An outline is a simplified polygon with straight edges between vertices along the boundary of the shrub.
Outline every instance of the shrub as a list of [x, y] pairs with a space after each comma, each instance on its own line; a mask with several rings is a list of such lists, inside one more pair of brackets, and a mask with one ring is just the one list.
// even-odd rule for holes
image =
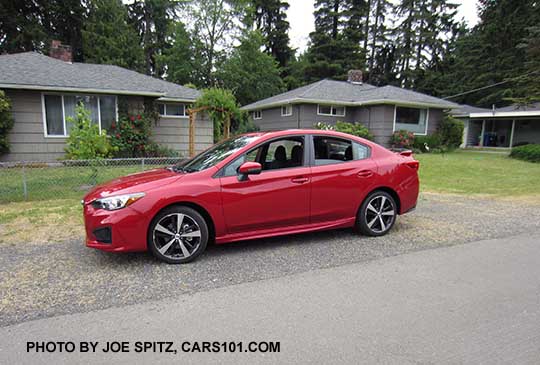
[[394, 132], [390, 140], [390, 144], [395, 148], [402, 148], [409, 149], [413, 147], [415, 139], [415, 135], [411, 132], [403, 130], [399, 130], [395, 132]]
[[352, 123], [337, 121], [335, 125], [333, 125], [321, 122], [317, 123], [315, 126], [316, 129], [325, 130], [334, 130], [340, 132], [349, 134], [370, 140], [373, 140], [373, 136], [367, 127], [360, 123]]
[[12, 127], [14, 122], [11, 112], [11, 103], [9, 99], [5, 95], [4, 91], [0, 90], [0, 155], [4, 154], [9, 152], [9, 147], [8, 134]]
[[146, 148], [145, 151], [145, 157], [181, 157], [180, 153], [177, 151], [165, 146], [158, 145], [157, 143], [151, 142], [150, 143]]
[[421, 136], [415, 136], [413, 144], [413, 149], [423, 152], [432, 152], [437, 149], [441, 147], [442, 143], [441, 142], [441, 136], [437, 133], [431, 135]]
[[115, 149], [111, 144], [109, 137], [105, 130], [99, 132], [99, 127], [96, 123], [92, 123], [90, 116], [90, 111], [84, 108], [82, 103], [76, 106], [75, 113], [75, 117], [68, 117], [67, 121], [73, 124], [66, 142], [65, 153], [66, 151], [66, 158], [79, 160], [84, 159], [94, 159], [107, 158], [111, 156]]
[[528, 144], [512, 148], [510, 155], [510, 157], [531, 162], [540, 162], [540, 144]]
[[437, 133], [440, 135], [441, 145], [445, 146], [449, 149], [453, 149], [458, 148], [461, 144], [463, 140], [464, 123], [462, 121], [448, 115], [443, 118], [443, 120], [439, 126]]
[[146, 116], [142, 114], [132, 115], [127, 114], [120, 117], [118, 122], [112, 124], [109, 132], [111, 136], [111, 143], [116, 149], [115, 157], [131, 158], [146, 157], [146, 150], [156, 148], [151, 145], [154, 143], [149, 140], [151, 133], [150, 122]]

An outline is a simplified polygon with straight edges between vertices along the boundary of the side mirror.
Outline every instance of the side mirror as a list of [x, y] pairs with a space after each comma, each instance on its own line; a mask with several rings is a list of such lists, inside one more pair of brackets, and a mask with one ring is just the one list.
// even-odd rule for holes
[[260, 163], [254, 162], [244, 162], [238, 169], [238, 177], [239, 181], [242, 181], [247, 180], [248, 175], [256, 175], [261, 173], [262, 169], [262, 167]]

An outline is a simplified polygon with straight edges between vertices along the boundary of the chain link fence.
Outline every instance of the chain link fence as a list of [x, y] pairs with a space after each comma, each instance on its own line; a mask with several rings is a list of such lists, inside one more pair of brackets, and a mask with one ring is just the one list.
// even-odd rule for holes
[[79, 199], [83, 197], [86, 192], [96, 185], [121, 176], [146, 170], [170, 166], [182, 161], [182, 158], [129, 158], [123, 159], [79, 160], [65, 160], [53, 162], [0, 162], [0, 204], [12, 202], [74, 198]]

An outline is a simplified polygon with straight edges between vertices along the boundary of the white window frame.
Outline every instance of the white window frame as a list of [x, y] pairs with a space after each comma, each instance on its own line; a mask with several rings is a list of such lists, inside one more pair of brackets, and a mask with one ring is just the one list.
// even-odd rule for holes
[[[70, 136], [67, 130], [67, 125], [66, 121], [65, 112], [64, 96], [93, 96], [97, 97], [98, 119], [98, 125], [100, 134], [102, 130], [101, 121], [100, 96], [113, 96], [115, 99], [115, 109], [116, 121], [118, 121], [118, 99], [117, 95], [103, 94], [74, 93], [73, 94], [67, 93], [45, 92], [41, 93], [42, 115], [43, 126], [44, 130], [44, 138], [66, 138]], [[47, 122], [46, 118], [45, 97], [47, 95], [57, 95], [61, 96], [62, 112], [62, 118], [64, 134], [62, 135], [49, 135], [47, 132]]]
[[258, 120], [262, 119], [262, 110], [258, 109], [260, 110], [254, 110], [253, 113], [253, 118], [254, 120]]
[[411, 106], [395, 105], [394, 108], [393, 132], [393, 133], [396, 132], [397, 112], [397, 107], [407, 108], [412, 109], [427, 110], [426, 115], [426, 121], [424, 133], [420, 133], [412, 132], [414, 135], [425, 136], [427, 135], [428, 128], [430, 115], [430, 108], [424, 108]]
[[[157, 104], [162, 104], [164, 107], [164, 114], [159, 113], [160, 118], [161, 117], [168, 118], [173, 118], [184, 119], [189, 118], [189, 113], [187, 113], [188, 108], [188, 104], [184, 103], [174, 103], [168, 102], [170, 103], [164, 102], [160, 102]], [[184, 106], [184, 115], [168, 115], [167, 112], [167, 104], [183, 104]], [[158, 107], [158, 112], [159, 110], [159, 105]]]
[[[345, 117], [346, 115], [346, 106], [342, 105], [326, 104], [317, 104], [317, 115], [324, 116], [341, 117]], [[321, 105], [328, 107], [331, 109], [330, 114], [320, 112], [320, 109]], [[333, 110], [339, 107], [339, 108], [343, 108], [343, 114], [337, 114], [337, 110], [335, 114], [334, 115]]]
[[[292, 116], [293, 114], [293, 108], [292, 104], [281, 105], [281, 116], [285, 116], [284, 117], [288, 116]], [[287, 109], [290, 108], [290, 110], [287, 114]], [[284, 114], [284, 107], [286, 111]]]

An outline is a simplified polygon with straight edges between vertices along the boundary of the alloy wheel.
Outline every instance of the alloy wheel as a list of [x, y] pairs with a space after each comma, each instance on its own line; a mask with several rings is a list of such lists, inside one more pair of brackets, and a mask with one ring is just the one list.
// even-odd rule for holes
[[386, 232], [393, 224], [396, 215], [394, 203], [384, 195], [375, 195], [367, 204], [365, 212], [365, 221], [368, 228], [376, 234], [380, 234]]
[[193, 255], [197, 250], [201, 242], [201, 230], [198, 224], [194, 218], [186, 214], [178, 213], [173, 213], [164, 216], [156, 224], [153, 231], [153, 239], [155, 247], [159, 253], [165, 257], [173, 260], [186, 259]]

